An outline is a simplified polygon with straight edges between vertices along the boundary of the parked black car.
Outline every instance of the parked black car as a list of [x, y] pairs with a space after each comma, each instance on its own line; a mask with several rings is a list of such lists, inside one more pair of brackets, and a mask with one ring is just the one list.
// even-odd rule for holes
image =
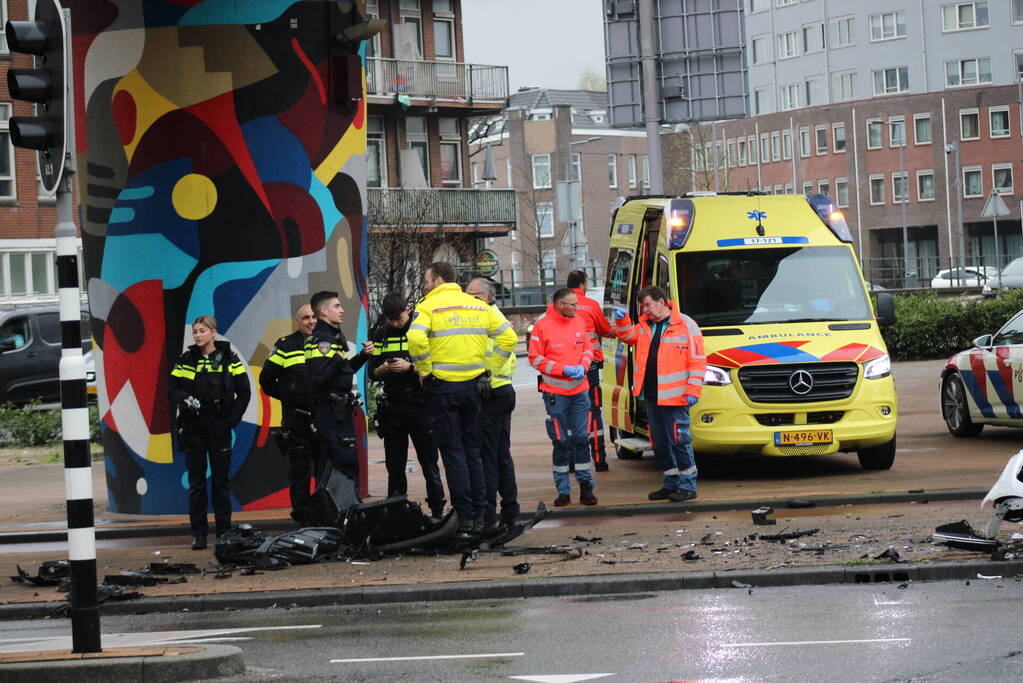
[[[0, 402], [25, 402], [40, 398], [45, 402], [60, 400], [59, 367], [61, 355], [61, 332], [58, 307], [54, 304], [0, 310]], [[91, 352], [92, 344], [88, 313], [82, 311], [83, 351]], [[95, 386], [95, 373], [87, 357], [87, 380], [91, 386]]]

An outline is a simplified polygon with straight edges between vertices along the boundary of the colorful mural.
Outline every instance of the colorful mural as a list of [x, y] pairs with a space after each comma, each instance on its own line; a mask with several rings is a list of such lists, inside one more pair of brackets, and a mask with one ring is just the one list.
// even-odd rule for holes
[[[72, 13], [78, 167], [86, 282], [94, 327], [96, 363], [110, 510], [148, 515], [186, 512], [185, 457], [173, 448], [168, 390], [169, 365], [191, 341], [188, 323], [199, 314], [213, 315], [247, 367], [254, 397], [235, 432], [230, 488], [235, 510], [287, 506], [287, 467], [268, 431], [279, 422], [280, 407], [258, 391], [258, 372], [276, 338], [291, 331], [293, 310], [315, 290], [338, 290], [347, 311], [345, 330], [351, 338], [365, 339], [365, 105], [362, 88], [346, 88], [343, 78], [364, 78], [351, 57], [360, 44], [341, 44], [333, 37], [358, 17], [341, 13], [354, 4], [323, 0], [63, 0]], [[336, 96], [335, 88], [357, 93], [354, 99]]]

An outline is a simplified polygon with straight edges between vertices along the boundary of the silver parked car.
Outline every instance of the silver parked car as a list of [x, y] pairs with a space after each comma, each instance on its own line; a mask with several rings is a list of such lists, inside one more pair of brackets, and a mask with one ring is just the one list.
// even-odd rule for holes
[[994, 296], [1000, 289], [1005, 290], [1017, 288], [1023, 288], [1023, 256], [1013, 260], [1001, 270], [1000, 279], [998, 275], [989, 279], [982, 289], [982, 295], [987, 296]]

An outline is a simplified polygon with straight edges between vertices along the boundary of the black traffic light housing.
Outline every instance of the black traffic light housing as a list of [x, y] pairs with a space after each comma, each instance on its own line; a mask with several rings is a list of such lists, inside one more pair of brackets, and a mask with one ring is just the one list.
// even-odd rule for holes
[[362, 41], [369, 40], [383, 29], [386, 24], [384, 20], [368, 17], [364, 0], [336, 0], [337, 13], [332, 13], [331, 31], [333, 38], [330, 50], [330, 88], [334, 102], [352, 111], [356, 109], [362, 98], [362, 62], [359, 52]]
[[15, 116], [9, 119], [10, 138], [14, 146], [38, 151], [39, 171], [42, 184], [47, 193], [54, 192], [64, 172], [66, 154], [70, 137], [69, 130], [73, 122], [69, 85], [68, 63], [70, 55], [68, 45], [68, 26], [59, 0], [38, 0], [32, 21], [8, 21], [4, 27], [10, 52], [32, 55], [37, 65], [32, 68], [13, 68], [8, 71], [7, 80], [8, 93], [11, 99], [35, 103], [36, 109], [35, 116]]

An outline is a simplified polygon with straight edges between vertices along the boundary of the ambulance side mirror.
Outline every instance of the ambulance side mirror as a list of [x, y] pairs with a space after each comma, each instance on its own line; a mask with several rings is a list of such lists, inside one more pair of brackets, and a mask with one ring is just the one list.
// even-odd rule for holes
[[879, 326], [889, 326], [895, 324], [896, 320], [896, 315], [894, 301], [892, 294], [887, 292], [876, 292], [876, 299], [877, 303], [876, 312], [876, 319]]

